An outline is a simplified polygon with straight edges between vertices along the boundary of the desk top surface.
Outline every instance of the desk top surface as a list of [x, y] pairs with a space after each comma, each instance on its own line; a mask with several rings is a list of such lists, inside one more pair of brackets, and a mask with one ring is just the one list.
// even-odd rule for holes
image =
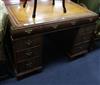
[[[76, 3], [70, 1], [69, 3], [67, 0], [66, 0], [65, 7], [66, 5], [67, 12], [65, 13], [63, 13], [62, 0], [55, 0], [55, 6], [52, 6], [52, 0], [38, 0], [37, 6], [36, 17], [37, 18], [32, 18], [32, 14], [34, 5], [33, 0], [32, 1], [28, 1], [27, 6], [26, 4], [26, 8], [23, 8], [23, 2], [21, 2], [18, 0], [8, 0], [9, 1], [9, 3], [5, 0], [5, 2], [6, 6], [8, 10], [8, 14], [10, 15], [11, 21], [12, 21], [14, 26], [17, 27], [19, 27], [16, 29], [19, 29], [21, 27], [30, 26], [28, 25], [33, 26], [35, 26], [40, 24], [47, 23], [47, 24], [50, 23], [56, 22], [65, 21], [83, 18], [95, 16], [97, 16], [97, 14], [88, 10], [87, 8], [84, 8], [77, 4], [74, 4]], [[15, 1], [17, 2], [14, 2]]]

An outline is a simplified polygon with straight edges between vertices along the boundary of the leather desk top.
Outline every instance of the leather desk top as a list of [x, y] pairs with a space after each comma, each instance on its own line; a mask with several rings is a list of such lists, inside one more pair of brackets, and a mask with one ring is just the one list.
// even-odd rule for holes
[[[54, 25], [54, 23], [58, 23], [62, 21], [67, 21], [72, 20], [83, 19], [89, 17], [97, 17], [97, 14], [91, 11], [90, 11], [86, 8], [81, 7], [80, 5], [76, 4], [75, 3], [70, 1], [71, 2], [67, 2], [67, 0], [66, 0], [66, 4], [65, 4], [67, 11], [67, 13], [63, 13], [63, 9], [61, 1], [63, 0], [56, 0], [55, 5], [56, 6], [52, 6], [52, 2], [49, 0], [38, 0], [37, 6], [36, 17], [37, 18], [32, 18], [33, 6], [33, 0], [28, 2], [26, 8], [23, 8], [22, 3], [23, 2], [15, 3], [7, 3], [6, 0], [5, 1], [5, 2], [8, 12], [9, 15], [12, 23], [13, 23], [13, 27], [16, 28], [15, 30], [26, 27], [34, 27], [40, 25], [41, 27], [41, 25], [53, 23]], [[13, 0], [8, 0], [11, 1], [15, 1]]]

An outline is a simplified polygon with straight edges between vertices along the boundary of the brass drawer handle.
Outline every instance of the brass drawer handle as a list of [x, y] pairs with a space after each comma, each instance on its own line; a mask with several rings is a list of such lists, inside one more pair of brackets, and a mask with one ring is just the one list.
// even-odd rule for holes
[[30, 56], [32, 55], [32, 52], [27, 52], [29, 53], [25, 53], [25, 55]]
[[29, 47], [32, 43], [32, 41], [31, 40], [27, 40], [27, 42], [25, 42]]
[[76, 23], [76, 21], [69, 22], [73, 25], [77, 24]]
[[29, 63], [24, 64], [28, 67], [32, 67], [33, 63], [31, 62]]
[[56, 29], [58, 25], [54, 25], [52, 26], [55, 30]]
[[12, 36], [11, 37], [12, 42], [14, 40]]
[[80, 50], [84, 48], [80, 46], [79, 48]]
[[29, 29], [25, 30], [26, 33], [31, 34], [32, 30], [33, 29]]
[[91, 18], [87, 19], [91, 22], [93, 19]]

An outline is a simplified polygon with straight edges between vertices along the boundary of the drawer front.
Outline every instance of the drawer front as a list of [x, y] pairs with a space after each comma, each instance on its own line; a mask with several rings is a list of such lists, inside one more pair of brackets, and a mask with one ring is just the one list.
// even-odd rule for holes
[[24, 51], [15, 52], [14, 56], [15, 54], [15, 62], [18, 62], [31, 58], [38, 56], [36, 57], [41, 56], [41, 46], [35, 46], [35, 47], [23, 50]]
[[86, 50], [88, 50], [89, 43], [83, 43], [85, 44], [81, 44], [77, 46], [76, 46], [71, 49], [70, 50], [69, 52], [73, 54], [76, 53]]
[[81, 26], [77, 33], [76, 37], [74, 42], [77, 43], [88, 41], [90, 41], [91, 38], [93, 34], [94, 28], [95, 30], [95, 25], [90, 26], [92, 25], [83, 25], [85, 26]]
[[16, 52], [17, 51], [31, 47], [33, 47], [41, 44], [42, 42], [42, 36], [35, 35], [34, 37], [34, 35], [32, 36], [23, 37], [19, 39], [13, 41], [13, 48]]
[[90, 24], [86, 25], [80, 26], [79, 34], [81, 35], [82, 34], [89, 34], [93, 33], [94, 29], [96, 29], [96, 25], [94, 24]]
[[91, 38], [92, 35], [91, 34], [88, 34], [84, 35], [77, 35], [74, 41], [74, 44], [78, 44], [84, 42], [89, 42]]
[[96, 31], [96, 25], [94, 24], [90, 25], [87, 25], [89, 26], [85, 27], [86, 32], [89, 34], [93, 33], [94, 31], [95, 29]]
[[17, 73], [21, 73], [29, 70], [32, 70], [40, 66], [41, 66], [42, 62], [41, 63], [41, 58], [40, 57], [36, 57], [36, 58], [24, 61], [25, 62], [19, 63], [16, 65], [16, 71]]

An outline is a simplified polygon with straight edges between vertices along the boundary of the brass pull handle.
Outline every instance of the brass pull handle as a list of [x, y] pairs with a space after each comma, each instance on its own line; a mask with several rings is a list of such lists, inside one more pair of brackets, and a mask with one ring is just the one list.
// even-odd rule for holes
[[27, 52], [29, 53], [25, 53], [25, 55], [30, 56], [32, 55], [32, 52]]
[[11, 40], [14, 40], [12, 36], [11, 35]]
[[77, 22], [74, 21], [70, 22], [72, 25], [75, 25], [76, 23]]
[[52, 26], [55, 30], [56, 29], [58, 25], [54, 25]]
[[32, 29], [28, 29], [24, 31], [27, 33], [30, 34], [32, 31]]
[[29, 40], [25, 43], [29, 46], [33, 43], [31, 42], [33, 41]]
[[83, 47], [79, 47], [80, 51]]
[[93, 19], [91, 18], [87, 19], [91, 22]]
[[25, 65], [28, 67], [32, 67], [32, 62], [28, 63]]

